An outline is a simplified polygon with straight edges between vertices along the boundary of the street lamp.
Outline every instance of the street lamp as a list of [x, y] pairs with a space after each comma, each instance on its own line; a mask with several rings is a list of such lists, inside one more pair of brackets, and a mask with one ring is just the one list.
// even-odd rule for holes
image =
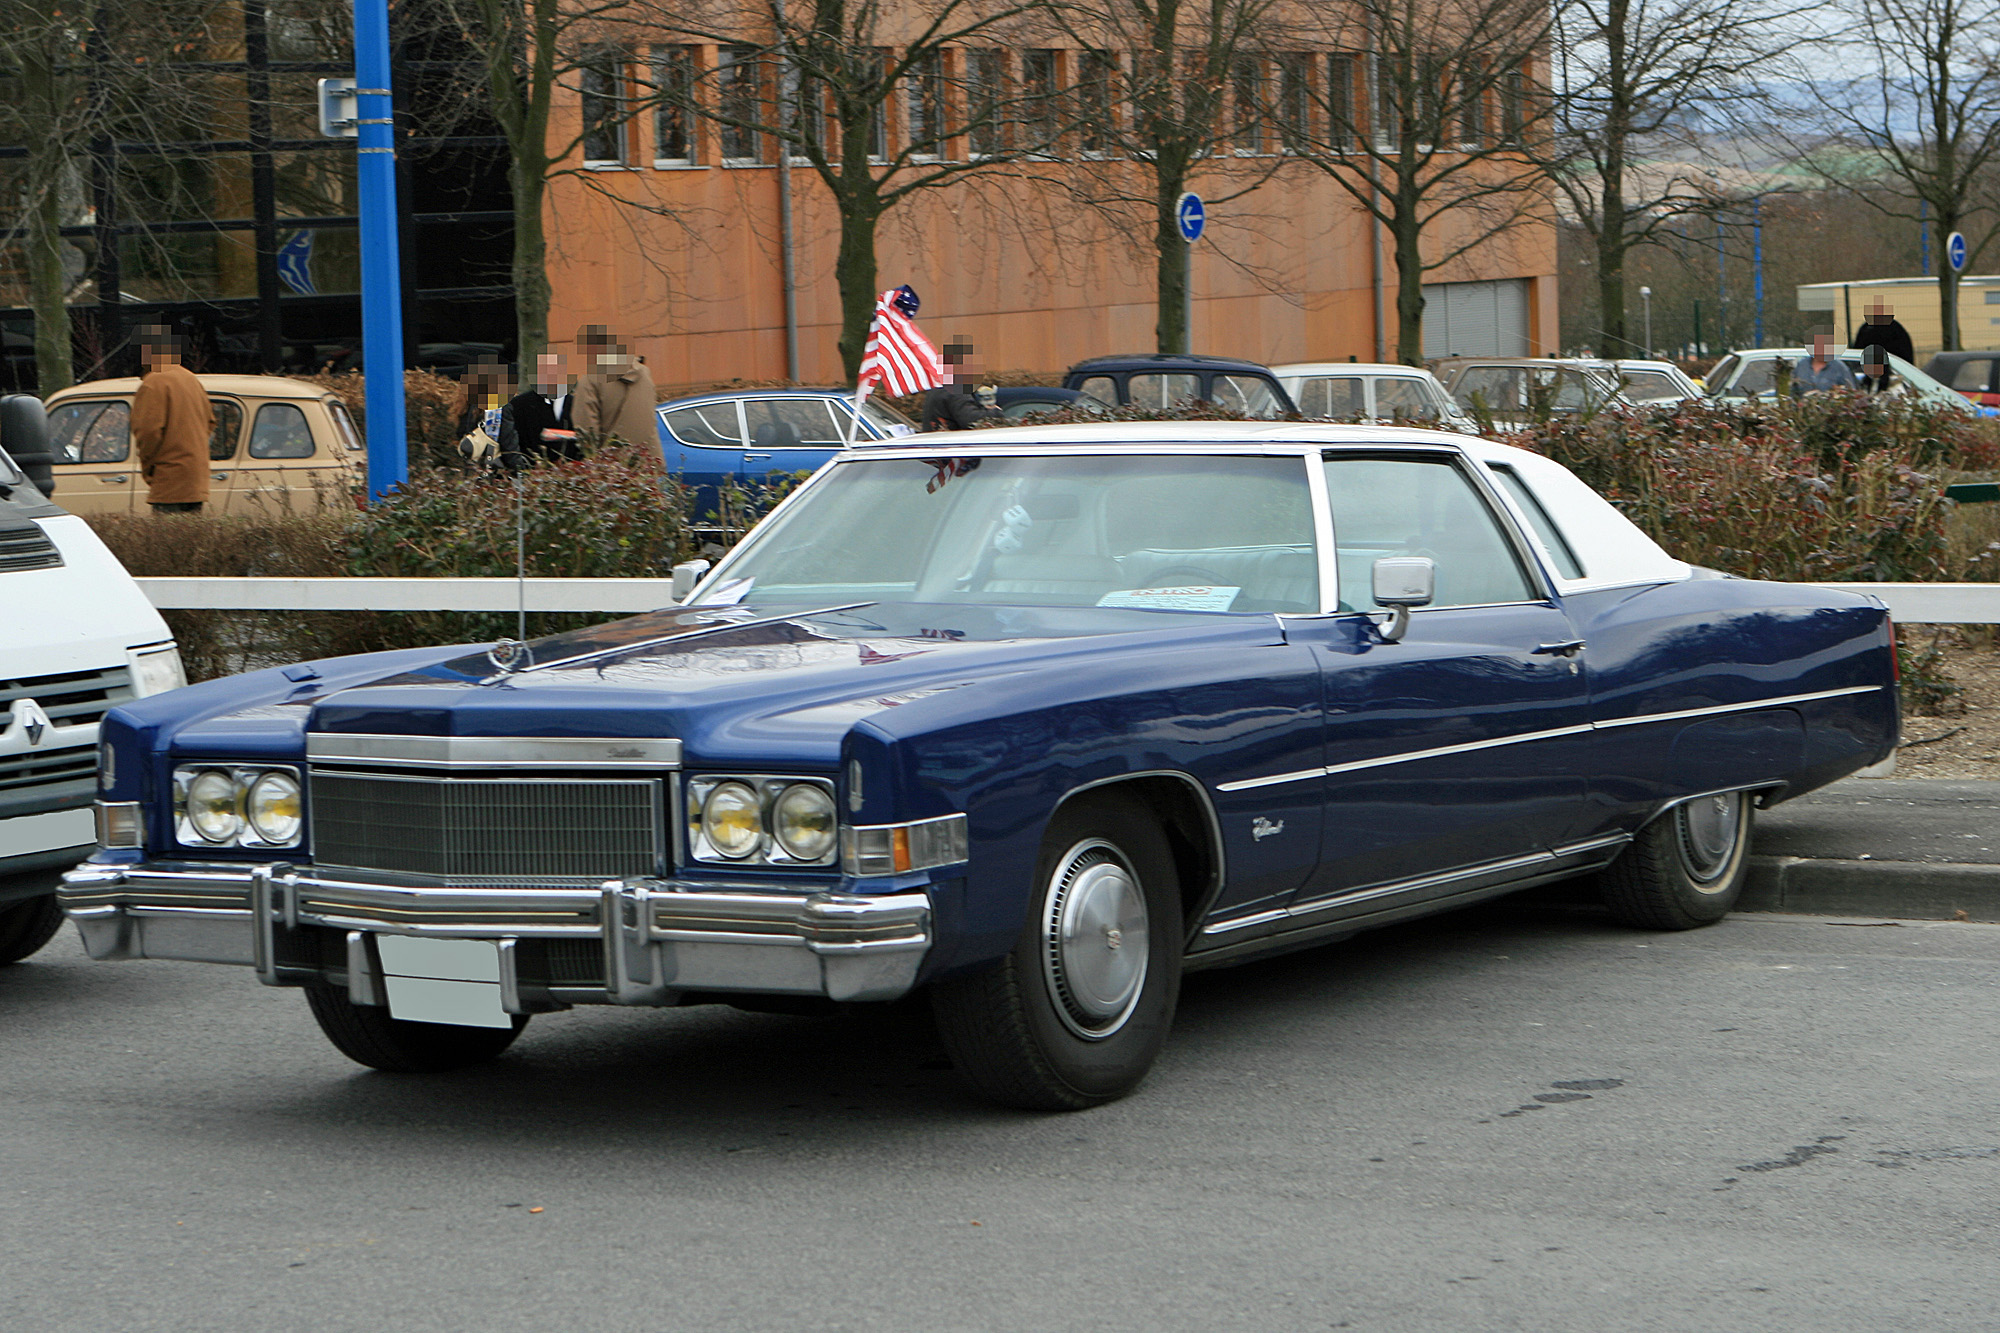
[[1651, 338], [1651, 315], [1650, 306], [1651, 290], [1649, 286], [1641, 286], [1639, 293], [1642, 299], [1642, 304], [1644, 324], [1644, 342], [1646, 359], [1651, 359], [1653, 355], [1653, 350]]

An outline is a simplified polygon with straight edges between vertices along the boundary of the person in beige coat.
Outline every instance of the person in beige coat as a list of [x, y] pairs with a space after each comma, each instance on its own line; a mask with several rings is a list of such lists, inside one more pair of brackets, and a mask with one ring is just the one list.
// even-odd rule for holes
[[131, 432], [138, 451], [141, 472], [148, 486], [147, 500], [156, 514], [200, 512], [211, 490], [209, 444], [214, 422], [213, 405], [198, 378], [181, 364], [178, 347], [170, 330], [151, 325], [141, 333], [142, 378], [131, 405]]
[[577, 342], [584, 364], [575, 389], [571, 421], [578, 432], [601, 442], [613, 440], [657, 449], [659, 440], [656, 415], [657, 394], [651, 374], [603, 325], [587, 325], [579, 332]]

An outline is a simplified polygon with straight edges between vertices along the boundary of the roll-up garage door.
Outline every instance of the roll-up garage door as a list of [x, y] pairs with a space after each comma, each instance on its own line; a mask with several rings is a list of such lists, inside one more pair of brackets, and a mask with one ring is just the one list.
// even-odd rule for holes
[[1527, 279], [1481, 282], [1426, 284], [1422, 290], [1426, 300], [1423, 333], [1424, 355], [1428, 358], [1452, 356], [1529, 356]]

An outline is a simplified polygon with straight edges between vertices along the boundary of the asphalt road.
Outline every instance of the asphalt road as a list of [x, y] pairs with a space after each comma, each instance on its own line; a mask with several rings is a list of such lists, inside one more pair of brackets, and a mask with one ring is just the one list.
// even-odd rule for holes
[[987, 1109], [962, 1094], [919, 1028], [899, 1022], [596, 1009], [537, 1019], [506, 1060], [482, 1070], [420, 1080], [360, 1071], [321, 1040], [298, 993], [261, 989], [244, 969], [173, 963], [90, 963], [69, 934], [27, 964], [0, 971], [0, 1328], [24, 1330], [694, 1330], [1363, 1329], [1386, 1330], [1992, 1330], [2000, 1300], [2000, 988], [1994, 985], [2000, 925], [1746, 916], [1684, 936], [1635, 933], [1583, 914], [1504, 904], [1189, 981], [1175, 1038], [1151, 1081], [1128, 1101], [1080, 1115], [1034, 1116]]

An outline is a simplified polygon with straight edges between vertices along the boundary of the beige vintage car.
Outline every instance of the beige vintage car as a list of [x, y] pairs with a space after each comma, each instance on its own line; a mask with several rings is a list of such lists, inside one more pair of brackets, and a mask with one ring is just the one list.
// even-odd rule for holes
[[[200, 374], [216, 412], [210, 443], [211, 489], [207, 513], [283, 512], [346, 503], [365, 473], [363, 438], [343, 402], [321, 387], [298, 380], [272, 376]], [[46, 405], [54, 444], [57, 503], [78, 514], [145, 512], [146, 489], [130, 433], [130, 410], [137, 377], [86, 382], [51, 394]]]

